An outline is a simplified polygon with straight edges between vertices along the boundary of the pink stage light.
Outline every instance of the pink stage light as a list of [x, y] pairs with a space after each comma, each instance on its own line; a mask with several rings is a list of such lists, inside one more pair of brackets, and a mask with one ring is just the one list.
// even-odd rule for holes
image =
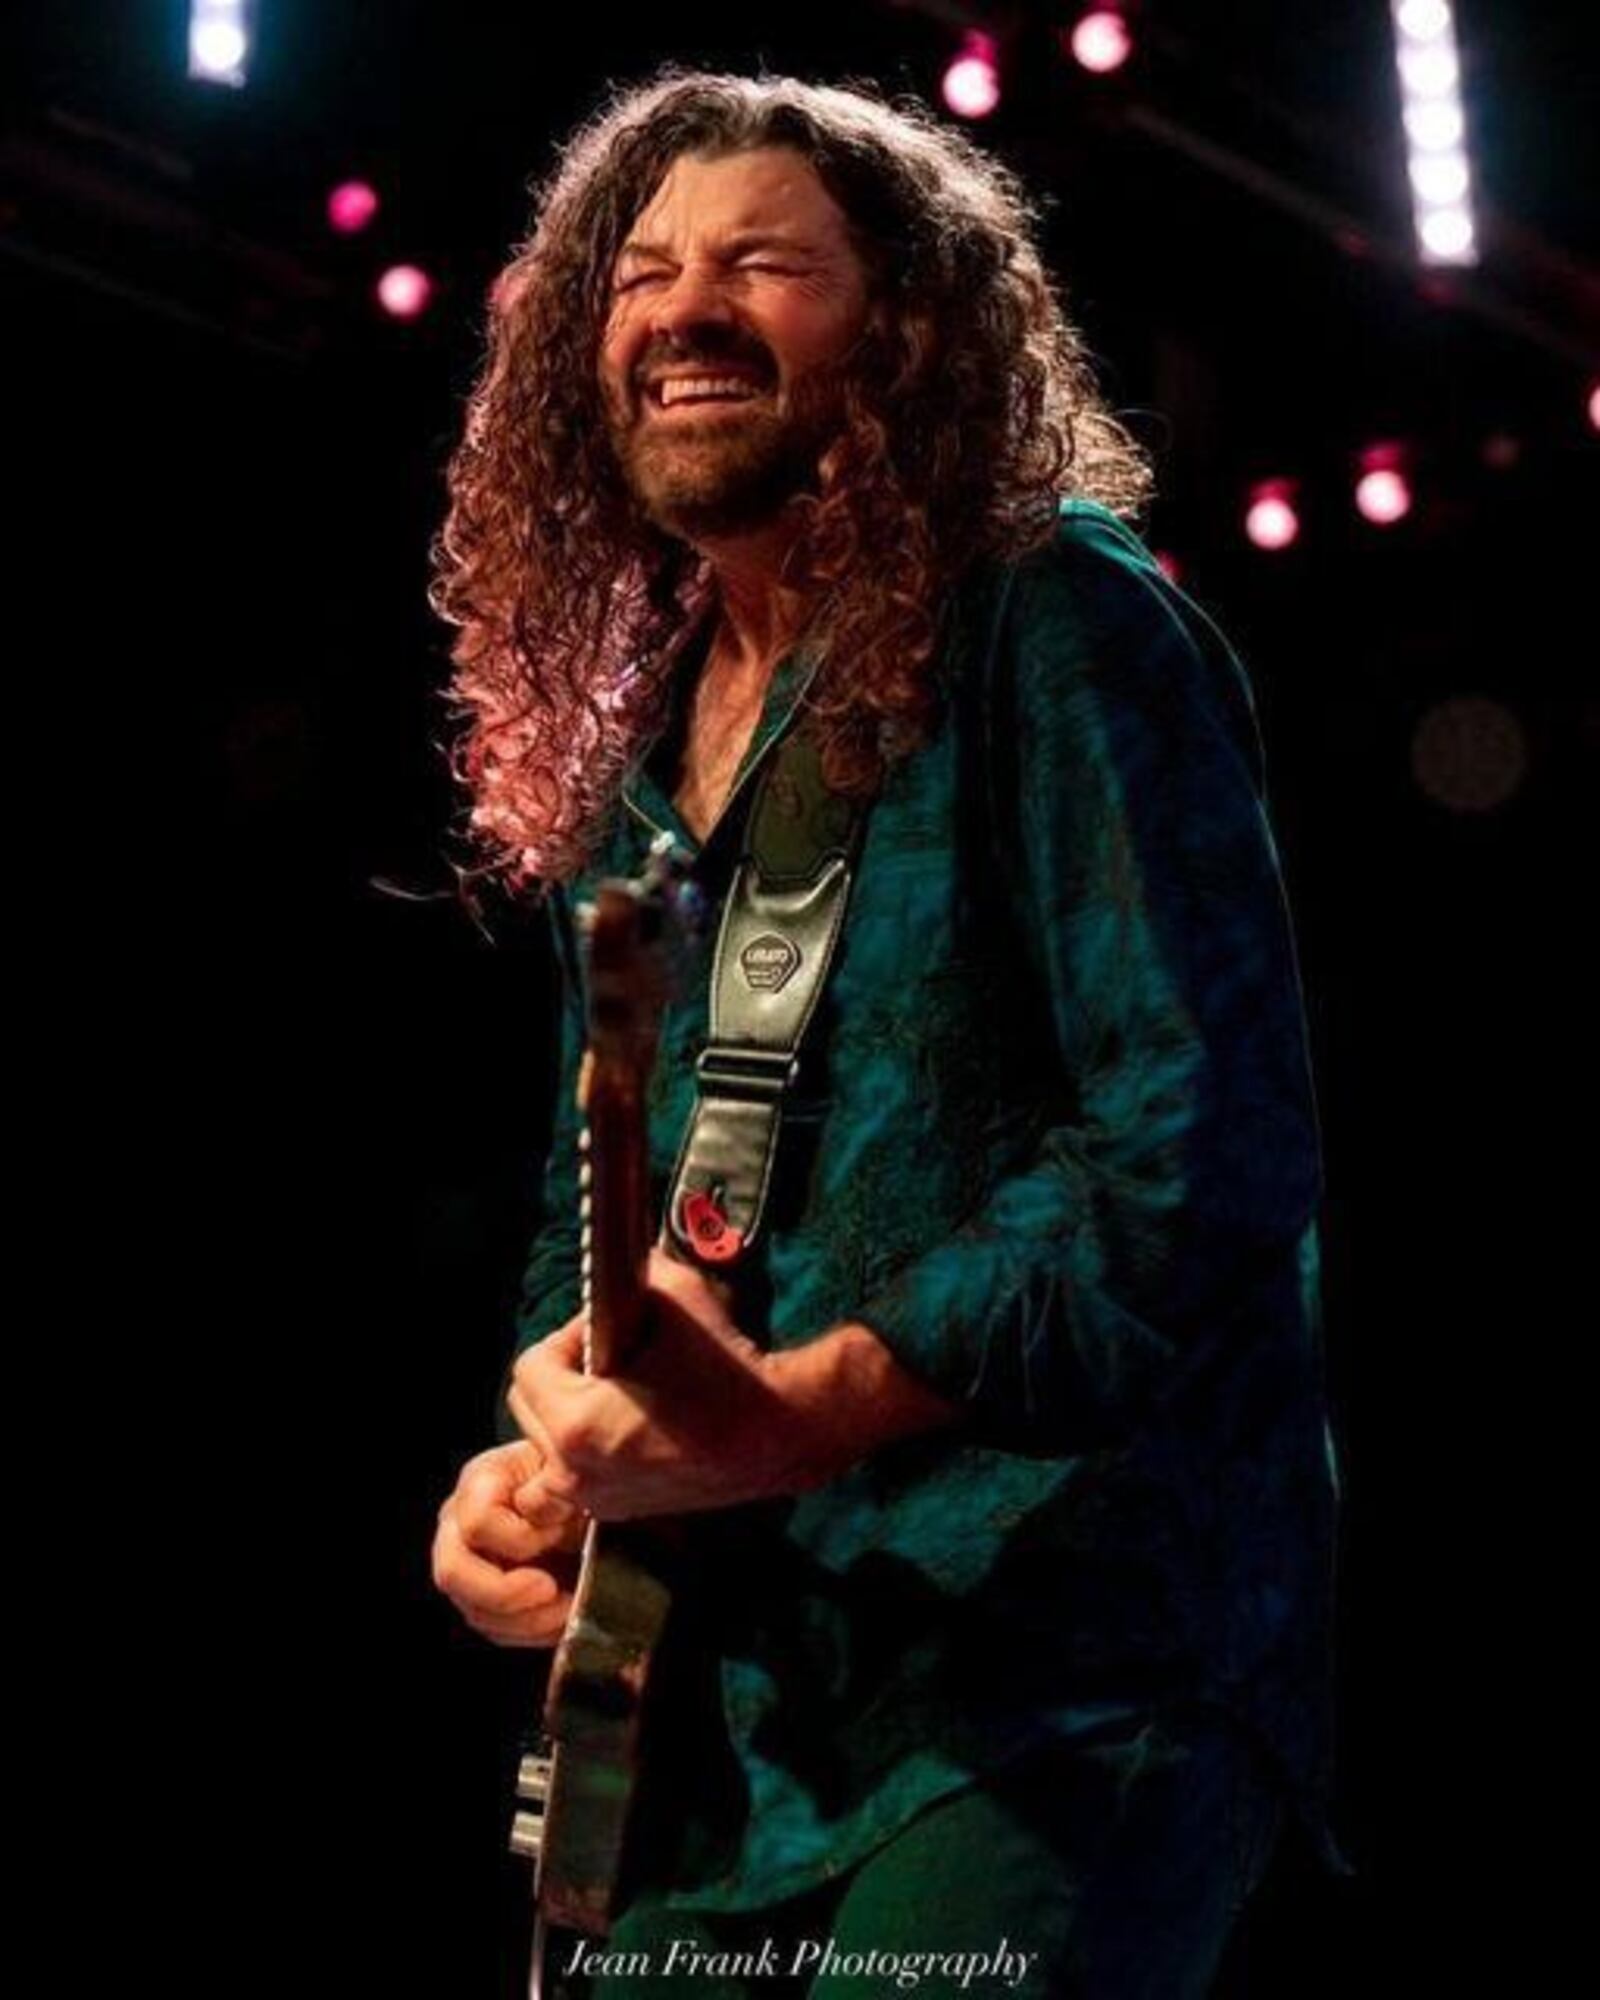
[[1588, 416], [1591, 427], [1600, 431], [1600, 383], [1596, 383], [1590, 390], [1587, 406]]
[[1245, 531], [1249, 540], [1257, 547], [1270, 552], [1288, 548], [1298, 537], [1300, 528], [1299, 518], [1293, 502], [1293, 483], [1286, 480], [1268, 480], [1252, 488], [1245, 520]]
[[1093, 9], [1084, 15], [1071, 30], [1068, 43], [1072, 56], [1085, 69], [1097, 74], [1108, 74], [1121, 67], [1132, 53], [1133, 42], [1131, 33], [1123, 16], [1114, 10], [1102, 7]]
[[1408, 481], [1398, 468], [1380, 467], [1362, 473], [1355, 490], [1356, 507], [1366, 520], [1376, 525], [1390, 525], [1404, 518], [1411, 511], [1412, 495]]
[[414, 265], [395, 265], [384, 272], [377, 285], [377, 296], [384, 310], [396, 318], [409, 319], [419, 316], [429, 304], [434, 289], [433, 282], [424, 271]]
[[1001, 90], [996, 45], [992, 37], [974, 32], [966, 37], [961, 54], [950, 63], [944, 74], [942, 91], [946, 105], [954, 115], [969, 119], [979, 119], [990, 115], [1000, 103]]
[[1401, 443], [1391, 441], [1370, 445], [1360, 453], [1360, 472], [1355, 489], [1355, 504], [1362, 517], [1375, 525], [1386, 526], [1402, 520], [1412, 510], [1413, 492], [1407, 469], [1407, 451]]
[[328, 196], [327, 213], [330, 226], [339, 233], [356, 234], [371, 222], [379, 209], [379, 199], [375, 189], [361, 180], [350, 180], [334, 188]]

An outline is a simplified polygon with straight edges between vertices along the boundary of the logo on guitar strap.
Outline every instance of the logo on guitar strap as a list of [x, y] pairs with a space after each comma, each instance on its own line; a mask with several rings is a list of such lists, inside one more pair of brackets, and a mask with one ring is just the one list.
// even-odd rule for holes
[[801, 962], [800, 950], [791, 941], [773, 932], [767, 932], [752, 940], [740, 953], [740, 969], [747, 985], [754, 990], [776, 992], [786, 984]]

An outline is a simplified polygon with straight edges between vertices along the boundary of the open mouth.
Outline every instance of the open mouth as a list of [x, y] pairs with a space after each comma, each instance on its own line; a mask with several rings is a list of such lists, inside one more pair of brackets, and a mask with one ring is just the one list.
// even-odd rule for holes
[[667, 411], [682, 408], [702, 410], [713, 407], [734, 407], [761, 399], [767, 392], [749, 378], [709, 373], [666, 377], [647, 384], [643, 399], [652, 410]]

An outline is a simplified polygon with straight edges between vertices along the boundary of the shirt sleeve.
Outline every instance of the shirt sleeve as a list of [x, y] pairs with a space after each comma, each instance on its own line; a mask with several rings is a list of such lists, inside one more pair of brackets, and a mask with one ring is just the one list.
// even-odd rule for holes
[[1054, 548], [1012, 573], [985, 662], [995, 869], [1018, 965], [1041, 1021], [1043, 1136], [1021, 1168], [999, 1180], [958, 1231], [892, 1275], [858, 1315], [907, 1365], [967, 1410], [980, 1438], [1007, 1448], [1070, 1452], [1117, 1445], [1233, 1342], [1285, 1336], [1321, 1192], [1320, 1152], [1297, 964], [1264, 793], [1253, 706], [1242, 669], [1220, 634], [1120, 525], [1107, 518], [1064, 528]]
[[[559, 979], [556, 1094], [552, 1105], [550, 1142], [541, 1184], [540, 1215], [525, 1267], [515, 1320], [516, 1336], [512, 1359], [566, 1322], [578, 1311], [581, 1300], [578, 1166], [578, 1138], [581, 1122], [576, 1100], [578, 1075], [585, 1038], [582, 995], [569, 899], [563, 890], [554, 887], [546, 897]], [[496, 1407], [496, 1434], [502, 1443], [521, 1436], [504, 1403], [509, 1371]]]

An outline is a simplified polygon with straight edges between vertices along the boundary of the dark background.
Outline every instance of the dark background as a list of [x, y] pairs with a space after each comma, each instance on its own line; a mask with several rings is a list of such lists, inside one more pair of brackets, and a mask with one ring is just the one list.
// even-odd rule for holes
[[[237, 93], [185, 79], [181, 5], [32, 7], [7, 66], [0, 242], [13, 468], [13, 916], [22, 949], [21, 1095], [46, 1107], [32, 1150], [52, 1335], [31, 1341], [61, 1368], [26, 1425], [93, 1525], [71, 1530], [53, 1626], [123, 1759], [111, 1791], [139, 1798], [130, 1862], [158, 1858], [140, 1918], [174, 1984], [191, 1956], [206, 1988], [487, 1995], [515, 1990], [517, 1878], [501, 1856], [510, 1758], [530, 1674], [457, 1630], [426, 1584], [432, 1514], [462, 1458], [485, 1443], [547, 1116], [546, 966], [536, 928], [502, 911], [480, 930], [451, 896], [455, 805], [443, 766], [445, 637], [425, 608], [426, 551], [493, 274], [527, 219], [526, 184], [609, 79], [639, 79], [662, 57], [935, 91], [953, 30], [911, 6], [810, 4], [785, 15], [684, 3], [645, 28], [609, 10], [267, 0], [250, 85]], [[1544, 1991], [1549, 1911], [1578, 1886], [1555, 1838], [1579, 1684], [1572, 1516], [1589, 1453], [1575, 1361], [1594, 1312], [1577, 1280], [1587, 1017], [1577, 996], [1581, 845], [1599, 730], [1590, 680], [1596, 440], [1583, 404], [1597, 374], [1592, 12], [1467, 0], [1459, 6], [1486, 261], [1472, 279], [1421, 280], [1408, 261], [1385, 7], [1149, 0], [1142, 61], [1113, 85], [1091, 83], [1054, 53], [1051, 9], [982, 10], [1008, 35], [1009, 93], [984, 133], [1048, 202], [1049, 253], [1120, 405], [1159, 454], [1163, 493], [1149, 530], [1251, 665], [1302, 951], [1326, 1132], [1330, 1386], [1345, 1459], [1341, 1833], [1357, 1873], [1336, 1883], [1287, 1852], [1232, 1954], [1225, 1990], [1257, 2000], [1344, 1993], [1371, 1974]], [[1418, 784], [1412, 746], [1435, 703], [1466, 693], [1500, 702], [1522, 730], [1524, 775], [1496, 806], [1455, 809]], [[1348, 505], [1352, 454], [1383, 435], [1413, 443], [1420, 501], [1404, 525], [1374, 531]], [[1244, 489], [1267, 472], [1302, 480], [1303, 539], [1269, 558], [1240, 535]], [[372, 309], [375, 272], [404, 255], [441, 281], [428, 316], [403, 326]], [[357, 172], [385, 196], [373, 231], [338, 240], [321, 220], [326, 189]]]

